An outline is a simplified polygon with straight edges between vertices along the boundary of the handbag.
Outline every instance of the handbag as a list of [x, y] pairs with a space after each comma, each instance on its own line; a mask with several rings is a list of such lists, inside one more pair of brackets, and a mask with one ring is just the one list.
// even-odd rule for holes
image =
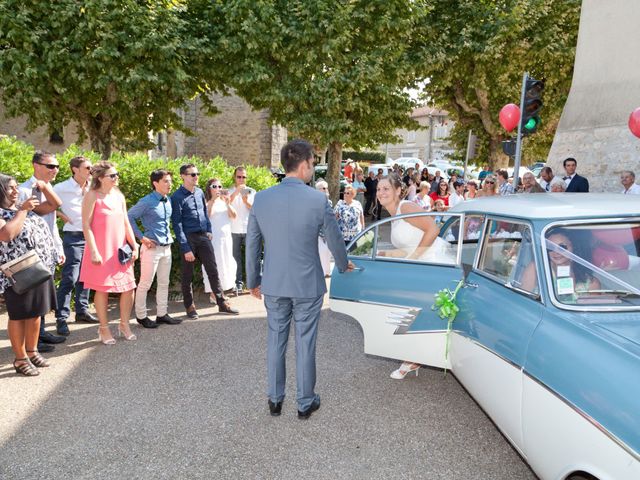
[[126, 244], [118, 249], [118, 256], [119, 262], [123, 265], [127, 264], [132, 258], [133, 251], [131, 246], [127, 243]]
[[35, 251], [36, 250], [32, 250], [15, 259], [0, 266], [0, 268], [10, 281], [12, 289], [16, 294], [20, 295], [49, 280], [52, 276], [51, 272], [43, 263]]

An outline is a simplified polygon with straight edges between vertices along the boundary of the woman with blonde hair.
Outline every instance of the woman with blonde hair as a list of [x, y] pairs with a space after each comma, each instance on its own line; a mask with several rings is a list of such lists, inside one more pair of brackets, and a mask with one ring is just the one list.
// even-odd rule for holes
[[94, 301], [100, 325], [98, 333], [98, 340], [106, 345], [112, 345], [116, 342], [108, 326], [108, 293], [120, 293], [120, 321], [117, 334], [127, 340], [135, 340], [136, 336], [131, 332], [129, 323], [136, 285], [133, 270], [133, 263], [138, 257], [138, 245], [128, 218], [125, 198], [118, 188], [119, 175], [113, 163], [104, 161], [96, 164], [91, 171], [92, 178], [90, 189], [84, 196], [82, 206], [82, 218], [83, 230], [86, 241], [85, 253], [82, 260], [80, 278], [85, 287], [95, 291]]
[[476, 197], [480, 197], [493, 196], [497, 195], [497, 180], [495, 175], [491, 174], [486, 176], [482, 185], [482, 189], [477, 193]]
[[355, 199], [356, 190], [349, 184], [345, 187], [343, 200], [339, 200], [334, 208], [335, 215], [337, 220], [345, 242], [347, 245], [363, 229], [365, 224], [363, 208], [360, 202]]

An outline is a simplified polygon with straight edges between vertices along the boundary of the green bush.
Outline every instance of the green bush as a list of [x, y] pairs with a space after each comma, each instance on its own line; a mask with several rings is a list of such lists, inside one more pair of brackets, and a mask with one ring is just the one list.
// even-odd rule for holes
[[[125, 153], [119, 152], [113, 154], [110, 160], [115, 164], [120, 176], [119, 186], [125, 197], [129, 208], [137, 203], [139, 199], [151, 192], [149, 177], [151, 172], [156, 169], [166, 169], [173, 173], [174, 189], [182, 183], [179, 174], [179, 167], [186, 163], [194, 163], [200, 172], [200, 187], [203, 188], [208, 180], [215, 177], [220, 179], [224, 186], [229, 187], [233, 185], [233, 172], [236, 167], [228, 165], [220, 156], [207, 160], [197, 157], [184, 157], [173, 159], [149, 159], [146, 153]], [[0, 140], [0, 172], [13, 176], [19, 184], [31, 178], [33, 171], [31, 160], [35, 149], [30, 145], [11, 137], [2, 136]], [[56, 155], [61, 167], [55, 183], [68, 179], [70, 175], [69, 160], [75, 156], [83, 155], [91, 159], [94, 163], [100, 161], [100, 156], [94, 152], [86, 151], [75, 145], [71, 145], [65, 152]], [[269, 170], [263, 167], [247, 166], [247, 186], [259, 191], [275, 185], [276, 181]], [[171, 275], [171, 284], [177, 286], [180, 282], [180, 250], [177, 242], [172, 250], [173, 260]], [[197, 274], [193, 276], [197, 286], [202, 284], [201, 275]], [[139, 278], [139, 261], [135, 266], [136, 278]]]

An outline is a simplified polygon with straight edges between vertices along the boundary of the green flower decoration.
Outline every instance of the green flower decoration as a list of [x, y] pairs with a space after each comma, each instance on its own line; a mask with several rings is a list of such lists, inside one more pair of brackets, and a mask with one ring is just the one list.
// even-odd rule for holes
[[445, 354], [445, 360], [448, 360], [448, 355], [450, 340], [450, 334], [452, 329], [452, 325], [459, 311], [459, 307], [456, 303], [456, 297], [458, 292], [464, 284], [464, 280], [460, 280], [453, 291], [447, 288], [440, 290], [435, 294], [434, 303], [431, 308], [432, 310], [436, 310], [439, 317], [447, 321], [447, 328]]

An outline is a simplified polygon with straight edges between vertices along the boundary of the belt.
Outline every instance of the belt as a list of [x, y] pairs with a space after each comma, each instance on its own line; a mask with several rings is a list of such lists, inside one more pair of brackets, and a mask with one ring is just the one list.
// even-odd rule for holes
[[64, 235], [68, 235], [83, 236], [84, 238], [84, 234], [83, 231], [63, 231]]
[[170, 246], [171, 244], [172, 243], [168, 243], [166, 244], [157, 244], [158, 246], [163, 247]]

